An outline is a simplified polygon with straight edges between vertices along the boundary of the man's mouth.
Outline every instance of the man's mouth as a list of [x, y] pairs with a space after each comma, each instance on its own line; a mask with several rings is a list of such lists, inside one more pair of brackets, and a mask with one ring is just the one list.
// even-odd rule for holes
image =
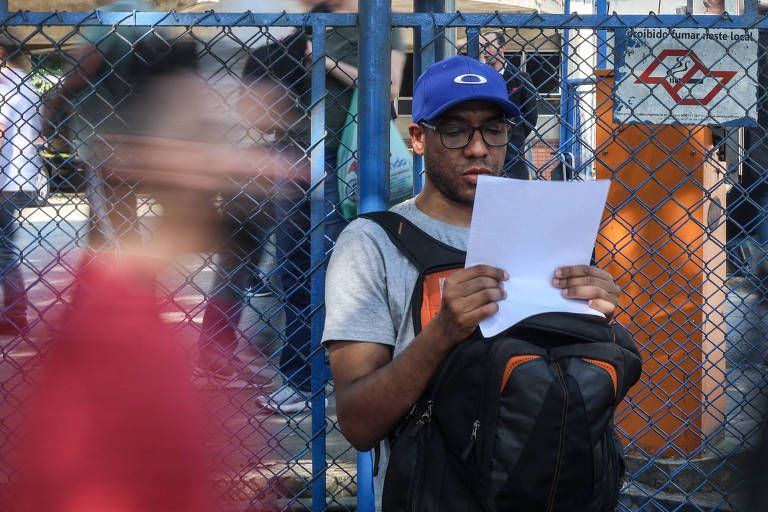
[[478, 176], [483, 175], [489, 175], [491, 174], [489, 170], [484, 168], [474, 168], [468, 170], [464, 172], [462, 176], [465, 181], [470, 184], [475, 185], [477, 184]]

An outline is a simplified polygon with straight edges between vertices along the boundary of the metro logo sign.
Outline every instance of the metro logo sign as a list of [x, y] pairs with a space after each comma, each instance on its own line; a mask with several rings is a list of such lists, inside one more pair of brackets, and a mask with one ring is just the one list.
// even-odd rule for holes
[[[653, 84], [661, 84], [677, 104], [684, 105], [706, 105], [737, 75], [737, 71], [714, 71], [707, 68], [701, 61], [695, 52], [691, 50], [676, 50], [668, 49], [662, 51], [636, 81], [636, 83]], [[685, 74], [678, 79], [671, 77], [667, 74], [659, 76], [654, 76], [654, 72], [668, 59], [675, 59], [676, 64], [687, 58], [694, 63], [690, 66], [686, 66]], [[700, 98], [681, 98], [680, 91], [689, 84], [701, 84], [704, 77], [711, 77], [716, 79], [715, 84], [707, 94]]]
[[643, 27], [617, 32], [614, 102], [614, 120], [618, 123], [635, 123], [705, 125], [748, 125], [756, 121], [758, 89], [757, 74], [757, 30], [701, 28], [696, 29]]

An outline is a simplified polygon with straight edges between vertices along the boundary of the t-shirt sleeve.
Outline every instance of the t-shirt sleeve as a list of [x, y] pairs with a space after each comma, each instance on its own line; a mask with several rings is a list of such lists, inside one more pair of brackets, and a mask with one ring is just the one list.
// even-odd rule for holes
[[[395, 345], [396, 332], [390, 312], [387, 290], [385, 262], [380, 247], [381, 238], [386, 238], [384, 231], [369, 220], [358, 219], [352, 223], [342, 232], [337, 241], [330, 260], [326, 276], [325, 295], [326, 318], [322, 341], [324, 345], [333, 340], [372, 342], [390, 345]], [[381, 230], [381, 237], [374, 235], [374, 230]]]

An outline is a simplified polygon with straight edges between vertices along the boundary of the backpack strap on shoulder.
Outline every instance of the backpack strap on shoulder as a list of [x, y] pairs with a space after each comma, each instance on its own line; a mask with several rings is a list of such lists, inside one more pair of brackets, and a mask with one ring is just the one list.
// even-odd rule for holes
[[420, 272], [427, 268], [442, 265], [461, 263], [466, 259], [466, 252], [454, 248], [432, 237], [403, 216], [391, 211], [379, 211], [362, 214], [358, 216], [375, 222], [383, 228], [392, 242], [417, 268]]

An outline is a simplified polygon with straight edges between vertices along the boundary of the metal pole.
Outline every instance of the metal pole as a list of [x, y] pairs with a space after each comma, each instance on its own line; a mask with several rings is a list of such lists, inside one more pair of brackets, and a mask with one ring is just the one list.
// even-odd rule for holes
[[[389, 200], [389, 172], [390, 152], [389, 143], [391, 62], [391, 5], [389, 0], [369, 0], [360, 3], [359, 22], [360, 40], [358, 94], [358, 159], [360, 172], [359, 187], [359, 209], [361, 213], [387, 209]], [[370, 452], [358, 453], [358, 482], [357, 511], [362, 512], [371, 512], [376, 509], [372, 483], [372, 464]]]
[[758, 18], [759, 15], [758, 10], [758, 6], [759, 0], [745, 0], [744, 5], [744, 14], [748, 17], [754, 18]]
[[[419, 13], [446, 13], [446, 2], [450, 2], [452, 0], [414, 0], [414, 12]], [[445, 58], [444, 48], [445, 50], [445, 33], [448, 29], [444, 29], [443, 33], [441, 33], [435, 38], [434, 43], [435, 58], [437, 62]], [[422, 46], [426, 41], [421, 41]]]
[[[432, 22], [427, 22], [416, 28], [414, 40], [414, 87], [417, 80], [424, 70], [436, 62], [435, 50], [436, 44], [434, 41], [435, 28]], [[418, 195], [423, 187], [423, 157], [418, 155], [414, 154], [414, 187], [413, 191], [414, 195]], [[427, 42], [426, 47], [423, 42]]]
[[[441, 37], [435, 37], [436, 28], [432, 23], [427, 22], [414, 30], [414, 48], [413, 52], [414, 60], [414, 84], [423, 71], [435, 62], [442, 59], [444, 47]], [[414, 13], [445, 12], [445, 0], [414, 0]], [[418, 194], [423, 186], [423, 157], [414, 154], [414, 195]]]
[[324, 234], [325, 204], [323, 180], [325, 179], [325, 101], [326, 77], [324, 61], [326, 38], [326, 26], [315, 18], [312, 23], [313, 65], [311, 77], [311, 94], [312, 104], [311, 113], [311, 182], [313, 186], [311, 193], [310, 211], [312, 231], [310, 237], [310, 265], [311, 269], [310, 294], [313, 314], [311, 318], [311, 400], [312, 406], [311, 417], [312, 439], [312, 512], [321, 512], [326, 510], [326, 434], [325, 388], [326, 376], [324, 351], [321, 345], [321, 335], [323, 328], [323, 316], [317, 313], [324, 302], [325, 262], [325, 238]]
[[[570, 151], [570, 142], [573, 135], [569, 123], [569, 109], [571, 106], [570, 95], [571, 91], [568, 83], [569, 45], [570, 38], [569, 29], [564, 29], [562, 38], [560, 90], [560, 118], [559, 122], [560, 128], [560, 137], [558, 149], [558, 157], [564, 153]], [[564, 15], [570, 14], [570, 0], [564, 0]], [[566, 179], [567, 174], [567, 170], [564, 158], [558, 158], [563, 164], [563, 178]]]
[[[445, 58], [457, 55], [457, 48], [456, 44], [457, 32], [457, 28], [445, 28], [445, 35], [443, 43], [443, 54]], [[456, 0], [444, 0], [444, 13], [456, 13]]]
[[7, 14], [9, 9], [8, 4], [8, 0], [0, 0], [0, 15], [3, 16]]
[[390, 65], [391, 43], [391, 6], [389, 1], [381, 0], [371, 0], [360, 3], [359, 23], [360, 31], [359, 78], [358, 137], [358, 158], [360, 171], [359, 212], [367, 212], [386, 209], [388, 205], [389, 185], [389, 158], [390, 92], [391, 74]]
[[[604, 30], [597, 30], [597, 56], [598, 58], [596, 66], [597, 69], [606, 69], [608, 64], [607, 59], [608, 54], [607, 51], [607, 31], [603, 29]], [[601, 15], [607, 15], [607, 0], [597, 0], [596, 5], [596, 14]]]
[[479, 37], [480, 29], [477, 27], [470, 27], [466, 29], [466, 46], [467, 56], [468, 56], [474, 59], [479, 59]]

